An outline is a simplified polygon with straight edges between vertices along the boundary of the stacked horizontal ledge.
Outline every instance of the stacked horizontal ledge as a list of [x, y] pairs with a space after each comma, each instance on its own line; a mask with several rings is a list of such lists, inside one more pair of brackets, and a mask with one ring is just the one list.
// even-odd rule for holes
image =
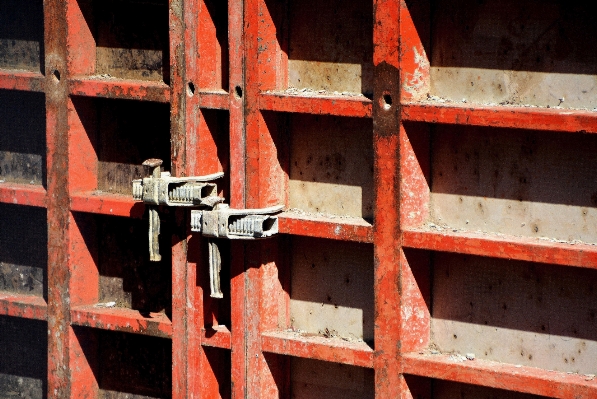
[[269, 331], [262, 333], [261, 340], [262, 351], [271, 353], [319, 360], [349, 365], [369, 368], [373, 368], [373, 349], [365, 342], [358, 342], [346, 341], [341, 338], [328, 338], [317, 335], [308, 335], [290, 331]]
[[144, 212], [145, 206], [142, 202], [136, 201], [130, 196], [119, 194], [108, 193], [99, 191], [91, 191], [87, 192], [79, 192], [71, 195], [71, 211], [118, 216], [140, 218]]
[[335, 218], [290, 212], [284, 212], [279, 215], [279, 225], [280, 233], [321, 238], [358, 242], [373, 243], [373, 226], [362, 218], [342, 217]]
[[372, 104], [371, 100], [363, 96], [353, 96], [331, 95], [327, 94], [321, 95], [292, 95], [282, 91], [278, 92], [269, 92], [261, 93], [259, 97], [259, 107], [261, 110], [282, 112], [340, 116], [351, 117], [361, 117], [370, 118], [372, 115]]
[[43, 186], [39, 185], [23, 184], [8, 182], [0, 182], [0, 203], [6, 203], [42, 207], [46, 207], [47, 198], [46, 197], [46, 191]]
[[226, 326], [222, 325], [205, 328], [201, 329], [201, 344], [204, 346], [219, 348], [224, 349], [231, 349], [231, 333]]
[[597, 268], [597, 246], [589, 244], [553, 242], [545, 239], [466, 231], [453, 231], [449, 229], [441, 230], [422, 230], [412, 229], [403, 232], [402, 246], [409, 248], [422, 249], [435, 251], [450, 252], [506, 259], [527, 261], [560, 265], [590, 268]]
[[0, 315], [39, 320], [47, 320], [47, 303], [42, 297], [10, 292], [0, 291]]
[[565, 399], [588, 398], [597, 397], [597, 379], [593, 376], [588, 376], [547, 370], [525, 366], [515, 365], [480, 359], [472, 360], [455, 361], [450, 355], [433, 355], [414, 353], [403, 354], [403, 372], [407, 374], [482, 386], [556, 398]]
[[100, 329], [114, 331], [118, 331], [167, 338], [172, 338], [172, 323], [165, 313], [150, 313], [146, 315], [142, 314], [137, 310], [125, 308], [111, 307], [101, 307], [100, 306], [81, 306], [71, 309], [71, 323], [75, 325]]
[[162, 82], [144, 81], [131, 80], [112, 78], [104, 78], [100, 76], [91, 76], [87, 77], [75, 77], [69, 81], [69, 94], [79, 96], [121, 99], [140, 100], [167, 103], [170, 101], [170, 87], [166, 84]]
[[6, 70], [0, 69], [0, 89], [7, 90], [16, 90], [38, 92], [44, 92], [44, 86], [45, 76], [38, 72], [30, 72]]
[[423, 103], [403, 103], [401, 109], [402, 120], [406, 121], [448, 124], [470, 125], [509, 128], [569, 132], [597, 133], [597, 112], [571, 109], [513, 106], [489, 106], [470, 103]]

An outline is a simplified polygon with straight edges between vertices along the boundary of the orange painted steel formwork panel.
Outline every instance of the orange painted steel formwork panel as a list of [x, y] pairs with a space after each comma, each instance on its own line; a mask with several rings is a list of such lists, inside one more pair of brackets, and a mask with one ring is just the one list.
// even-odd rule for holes
[[[597, 398], [597, 248], [597, 144], [595, 20], [587, 5], [535, 0], [470, 1], [466, 0], [242, 0], [0, 0], [0, 393], [0, 397], [63, 398], [247, 398], [251, 399], [380, 398]], [[132, 198], [131, 181], [148, 175], [141, 162], [150, 158], [164, 159], [163, 169], [180, 178], [224, 172], [216, 193], [237, 210], [284, 205], [278, 219], [279, 235], [260, 241], [219, 240], [223, 299], [211, 298], [207, 238], [190, 230], [190, 210], [160, 207], [162, 261], [150, 263], [147, 252], [149, 206]]]

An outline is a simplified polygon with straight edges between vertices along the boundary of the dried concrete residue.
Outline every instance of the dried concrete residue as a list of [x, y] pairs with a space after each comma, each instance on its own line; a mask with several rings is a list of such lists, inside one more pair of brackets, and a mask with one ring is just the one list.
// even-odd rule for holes
[[[103, 308], [112, 308], [117, 307], [117, 306], [117, 302], [113, 301], [110, 302], [100, 303], [95, 304], [94, 307]], [[123, 306], [118, 306], [119, 307], [125, 307]], [[122, 303], [119, 304], [122, 305]]]
[[362, 338], [357, 337], [353, 335], [346, 336], [342, 335], [336, 330], [327, 328], [321, 329], [316, 333], [310, 333], [300, 329], [291, 328], [286, 330], [286, 333], [290, 333], [296, 337], [301, 337], [305, 338], [312, 337], [319, 337], [329, 339], [336, 339], [348, 342], [365, 342]]
[[264, 92], [267, 94], [281, 94], [295, 96], [311, 97], [316, 96], [326, 97], [333, 96], [355, 97], [359, 97], [366, 98], [364, 94], [356, 92], [342, 91], [343, 92], [324, 90], [316, 90], [308, 88], [302, 88], [290, 87], [283, 91], [272, 90]]
[[335, 214], [318, 212], [308, 212], [298, 208], [291, 208], [284, 212], [307, 217], [319, 218], [332, 219], [355, 220], [361, 220], [363, 219], [351, 216]]
[[415, 98], [420, 97], [428, 87], [428, 79], [430, 64], [428, 58], [424, 53], [424, 49], [420, 49], [421, 53], [416, 47], [413, 46], [414, 61], [416, 65], [416, 68], [412, 74], [408, 74], [405, 80], [403, 87], [404, 91], [405, 91]]
[[110, 80], [119, 79], [107, 73], [102, 73], [104, 74], [100, 74], [89, 76], [89, 79], [102, 80]]
[[[455, 351], [447, 352], [443, 352], [438, 349], [437, 345], [433, 343], [428, 347], [418, 351], [419, 355], [432, 356], [447, 356], [450, 361], [457, 363], [468, 361], [472, 361], [476, 359], [475, 353], [466, 353], [464, 356], [460, 353]], [[583, 377], [585, 381], [591, 381], [595, 379], [596, 375], [589, 373], [567, 372], [565, 373], [568, 374], [579, 375]], [[516, 364], [515, 367], [522, 367], [522, 365]], [[495, 362], [497, 363], [508, 364], [503, 362]], [[557, 372], [554, 370], [547, 370], [553, 372]]]
[[467, 104], [467, 103], [485, 106], [500, 106], [516, 108], [539, 108], [562, 109], [570, 110], [571, 109], [589, 111], [597, 111], [597, 107], [592, 108], [582, 107], [566, 107], [560, 106], [566, 102], [564, 97], [558, 99], [560, 105], [554, 106], [549, 106], [551, 105], [544, 106], [529, 104], [521, 104], [510, 100], [506, 100], [499, 102], [483, 102], [471, 101], [470, 99], [464, 98], [457, 100], [442, 97], [428, 93], [425, 99], [419, 100], [420, 103], [427, 104], [435, 104], [439, 103], [454, 104]]
[[444, 352], [441, 351], [436, 344], [431, 343], [428, 347], [418, 351], [419, 355], [426, 355], [430, 356], [435, 355], [441, 355], [448, 356], [449, 360], [456, 363], [475, 360], [476, 357], [474, 353], [467, 353], [463, 355], [456, 351]]
[[[497, 232], [492, 232], [480, 230], [469, 230], [461, 228], [455, 228], [443, 223], [441, 225], [432, 222], [428, 222], [423, 226], [423, 230], [433, 230], [442, 232], [463, 233], [471, 232], [481, 234], [507, 238], [510, 237], [517, 237], [521, 238], [525, 236], [520, 235], [510, 234], [505, 234]], [[533, 237], [539, 240], [552, 242], [557, 243], [561, 243], [573, 245], [586, 245], [597, 246], [597, 243], [582, 241], [577, 239], [573, 240], [563, 240], [542, 236], [538, 237]], [[465, 222], [468, 224], [468, 221]]]

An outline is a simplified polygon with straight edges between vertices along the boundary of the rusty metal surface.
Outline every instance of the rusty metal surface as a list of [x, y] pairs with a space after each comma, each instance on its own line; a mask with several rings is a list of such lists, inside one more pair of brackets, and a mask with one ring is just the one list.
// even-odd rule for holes
[[229, 85], [230, 61], [228, 47], [228, 36], [229, 32], [228, 25], [228, 3], [223, 1], [211, 0], [205, 0], [201, 5], [198, 12], [201, 18], [196, 30], [188, 33], [201, 37], [197, 49], [201, 57], [197, 59], [190, 53], [188, 58], [195, 58], [191, 61], [198, 64], [200, 69], [200, 73], [198, 73], [196, 82], [200, 88], [204, 89], [221, 90], [228, 91]]
[[44, 4], [45, 91], [46, 97], [46, 129], [47, 161], [47, 189], [49, 193], [47, 206], [48, 222], [48, 330], [54, 332], [48, 336], [48, 384], [47, 391], [58, 397], [68, 397], [73, 387], [70, 380], [70, 364], [69, 360], [70, 346], [69, 333], [71, 328], [69, 324], [70, 319], [69, 314], [71, 299], [69, 295], [71, 284], [69, 269], [69, 247], [71, 243], [68, 235], [69, 227], [69, 184], [67, 170], [68, 160], [68, 114], [66, 105], [68, 97], [66, 82], [67, 70], [67, 61], [66, 40], [67, 36], [66, 17], [62, 11], [66, 8], [66, 2], [62, 0], [48, 0]]
[[[0, 127], [0, 208], [20, 207], [1, 213], [0, 248], [1, 316], [48, 320], [47, 382], [32, 381], [24, 396], [131, 398], [151, 397], [248, 398], [532, 398], [531, 394], [568, 399], [597, 396], [592, 358], [596, 349], [593, 280], [596, 262], [594, 221], [594, 134], [595, 26], [589, 6], [552, 0], [448, 1], [353, 0], [349, 1], [278, 0], [64, 0], [26, 1], [0, 0], [0, 102], [6, 103]], [[190, 231], [186, 212], [163, 213], [162, 263], [151, 265], [147, 260], [147, 220], [130, 199], [130, 180], [145, 174], [138, 166], [146, 158], [161, 158], [173, 176], [198, 176], [222, 171], [228, 176], [220, 190], [234, 208], [261, 208], [284, 203], [289, 209], [279, 219], [282, 236], [244, 244], [232, 243], [221, 246], [223, 299], [208, 298], [207, 242]], [[21, 246], [44, 237], [8, 233], [25, 205], [37, 205], [40, 216], [27, 217], [26, 230], [47, 211], [47, 254], [26, 253]], [[14, 369], [5, 379], [0, 358], [0, 383], [17, 393]], [[47, 280], [40, 265], [21, 265], [46, 254]], [[32, 121], [21, 116], [35, 111]]]
[[0, 398], [20, 398], [41, 399], [46, 398], [47, 386], [47, 326], [45, 322], [10, 317], [0, 316], [0, 347], [2, 351], [0, 358]]
[[44, 35], [43, 26], [44, 22], [43, 7], [43, 2], [39, 0], [1, 0], [0, 5], [0, 68], [34, 71], [39, 72], [44, 71]]
[[0, 204], [0, 291], [6, 291], [46, 297], [47, 265], [47, 222], [45, 209], [41, 208], [25, 207], [8, 204]]
[[46, 180], [45, 100], [43, 93], [37, 93], [16, 91], [0, 90], [0, 136], [0, 180], [26, 184], [46, 185]]

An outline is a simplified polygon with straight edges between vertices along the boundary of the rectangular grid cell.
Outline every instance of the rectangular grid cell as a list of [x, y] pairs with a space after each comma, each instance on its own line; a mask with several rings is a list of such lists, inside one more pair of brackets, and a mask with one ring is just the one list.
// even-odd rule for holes
[[373, 342], [373, 296], [372, 247], [366, 244], [349, 244], [337, 241], [296, 237], [292, 242], [291, 280], [290, 287], [290, 315], [291, 329], [307, 336], [312, 335], [341, 339], [347, 342]]
[[0, 346], [2, 350], [2, 356], [0, 356], [0, 397], [10, 398], [14, 397], [38, 399], [47, 398], [47, 361], [48, 357], [47, 346], [47, 323], [40, 321], [0, 316]]
[[155, 158], [164, 160], [164, 169], [169, 170], [168, 161], [170, 157], [170, 136], [169, 107], [165, 104], [120, 100], [94, 99], [77, 97], [73, 99], [74, 109], [76, 113], [77, 138], [82, 144], [72, 152], [73, 161], [81, 164], [82, 171], [73, 171], [77, 173], [87, 172], [88, 174], [79, 180], [83, 186], [88, 186], [87, 190], [97, 190], [114, 194], [132, 195], [132, 180], [147, 176], [148, 171], [142, 164], [146, 159]]
[[96, 50], [90, 54], [96, 62], [91, 67], [91, 75], [98, 76], [105, 79], [116, 78], [124, 79], [162, 81], [169, 84], [170, 74], [168, 20], [168, 2], [161, 0], [144, 1], [130, 0], [98, 1], [89, 0], [79, 0], [78, 5], [83, 18], [82, 22], [86, 23], [85, 32], [93, 37], [93, 41], [88, 44]]
[[107, 306], [117, 308], [133, 309], [148, 317], [152, 313], [164, 313], [171, 316], [172, 307], [171, 303], [172, 291], [170, 230], [167, 218], [161, 223], [161, 233], [159, 237], [160, 251], [162, 262], [149, 262], [148, 220], [84, 214], [76, 214], [75, 221], [82, 231], [85, 244], [90, 253], [99, 274], [98, 300], [100, 308]]
[[41, 208], [19, 206], [10, 204], [0, 204], [0, 291], [47, 297], [47, 233], [46, 210]]
[[360, 0], [337, 3], [329, 2], [323, 3], [307, 0], [293, 0], [285, 2], [266, 1], [263, 13], [270, 22], [275, 25], [275, 37], [266, 37], [271, 26], [264, 25], [262, 43], [268, 43], [268, 48], [262, 49], [269, 53], [276, 49], [278, 59], [269, 59], [265, 62], [275, 64], [281, 78], [277, 90], [290, 88], [289, 93], [301, 89], [314, 93], [365, 95], [370, 97], [373, 93], [372, 36], [373, 31], [371, 23], [372, 3]]
[[44, 71], [44, 34], [43, 29], [44, 23], [43, 2], [39, 0], [1, 0], [0, 5], [0, 69], [7, 69], [22, 70], [40, 73]]
[[373, 151], [371, 145], [371, 121], [366, 119], [290, 114], [288, 118], [288, 128], [290, 136], [290, 158], [288, 192], [288, 207], [309, 213], [345, 216], [372, 220], [373, 216]]
[[412, 276], [407, 283], [409, 296], [420, 298], [415, 307], [415, 302], [404, 310], [408, 316], [406, 322], [413, 326], [419, 326], [421, 340], [413, 343], [412, 352], [421, 354], [428, 359], [444, 357], [454, 363], [463, 363], [490, 361], [519, 368], [526, 367], [590, 376], [596, 372], [592, 360], [597, 341], [595, 334], [595, 294], [594, 269], [570, 268], [554, 265], [458, 254], [407, 249], [405, 253]]
[[75, 333], [84, 344], [83, 353], [93, 374], [93, 378], [97, 388], [97, 397], [104, 399], [117, 399], [132, 398], [136, 399], [171, 398], [172, 394], [171, 380], [172, 352], [171, 340], [117, 332], [76, 328]]
[[595, 38], [595, 26], [583, 4], [566, 4], [555, 1], [537, 2], [533, 0], [506, 1], [490, 4], [474, 4], [468, 1], [441, 1], [434, 4], [431, 28], [432, 33], [428, 64], [430, 80], [429, 92], [432, 100], [462, 101], [484, 104], [576, 108], [594, 109], [596, 105], [593, 88], [597, 73], [593, 49]]
[[11, 182], [34, 185], [46, 185], [46, 150], [45, 123], [46, 123], [44, 94], [40, 93], [6, 90], [0, 90], [0, 134], [0, 179], [4, 182]]

